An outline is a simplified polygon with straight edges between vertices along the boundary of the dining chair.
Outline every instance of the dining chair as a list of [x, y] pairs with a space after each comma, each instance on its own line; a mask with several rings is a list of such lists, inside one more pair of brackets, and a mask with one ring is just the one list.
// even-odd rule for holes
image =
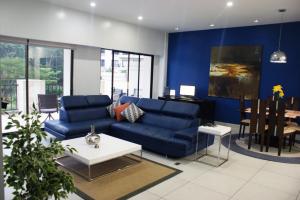
[[252, 100], [251, 101], [251, 106], [250, 123], [249, 137], [248, 142], [248, 149], [251, 149], [252, 141], [252, 136], [253, 134], [257, 135], [257, 130], [258, 114], [258, 99], [254, 99]]
[[286, 101], [286, 109], [293, 110], [299, 110], [300, 108], [300, 98], [296, 97], [288, 97]]
[[282, 100], [278, 100], [277, 103], [277, 120], [276, 135], [278, 138], [278, 156], [282, 155], [281, 154], [283, 143], [284, 138], [290, 137], [289, 138], [289, 152], [291, 152], [293, 140], [295, 135], [296, 131], [293, 127], [289, 126], [286, 126], [285, 115], [285, 108], [286, 106], [284, 101]]
[[248, 149], [251, 149], [252, 141], [252, 136], [254, 133], [255, 137], [255, 141], [257, 141], [257, 136], [259, 136], [260, 150], [262, 153], [265, 142], [265, 139], [268, 133], [267, 130], [268, 130], [267, 121], [267, 116], [266, 118], [267, 112], [267, 100], [260, 100], [255, 99], [257, 100], [252, 100], [251, 112], [250, 127], [249, 137], [248, 144]]
[[259, 103], [258, 121], [257, 132], [259, 136], [260, 146], [260, 150], [262, 153], [265, 142], [265, 138], [268, 137], [268, 133], [267, 116], [267, 100], [260, 100]]
[[240, 121], [239, 134], [238, 138], [240, 139], [241, 135], [242, 132], [242, 137], [244, 137], [246, 125], [247, 126], [251, 125], [250, 124], [250, 119], [248, 119], [246, 118], [245, 105], [245, 101], [244, 96], [240, 96], [239, 100], [240, 106], [240, 110], [239, 108], [240, 114]]

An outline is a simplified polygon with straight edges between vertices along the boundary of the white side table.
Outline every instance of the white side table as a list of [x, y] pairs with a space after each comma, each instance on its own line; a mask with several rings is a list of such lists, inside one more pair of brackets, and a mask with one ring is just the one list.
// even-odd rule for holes
[[[216, 156], [208, 154], [207, 149], [208, 149], [208, 145], [209, 135], [214, 135], [215, 137], [219, 137], [219, 142], [218, 155], [217, 157], [218, 161], [218, 165], [213, 165], [217, 167], [228, 161], [229, 157], [230, 148], [231, 138], [231, 127], [224, 126], [220, 125], [216, 125], [214, 126], [200, 126], [198, 127], [197, 140], [195, 155], [195, 160], [197, 160], [205, 156], [216, 157]], [[201, 134], [203, 133], [207, 134], [206, 149], [206, 150], [205, 154], [204, 154], [199, 157], [198, 156], [198, 149], [199, 143], [198, 138], [199, 140], [199, 134]], [[229, 135], [229, 143], [228, 147], [227, 158], [223, 158], [220, 156], [221, 148], [221, 139], [226, 136]], [[222, 162], [219, 161], [223, 160], [222, 161]], [[210, 163], [205, 163], [208, 164]]]

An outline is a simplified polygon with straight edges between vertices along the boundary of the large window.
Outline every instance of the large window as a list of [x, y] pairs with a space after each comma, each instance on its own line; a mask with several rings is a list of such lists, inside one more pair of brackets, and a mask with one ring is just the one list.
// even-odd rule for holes
[[114, 101], [118, 100], [121, 96], [125, 95], [137, 97], [149, 98], [151, 97], [152, 83], [152, 72], [153, 56], [127, 52], [111, 50], [101, 49], [101, 59], [100, 63], [101, 67], [101, 78], [100, 93], [105, 94], [111, 96]]
[[[53, 94], [57, 95], [58, 101], [61, 96], [66, 95], [70, 95], [71, 85], [71, 49], [55, 48], [43, 46], [37, 46], [29, 45], [29, 42], [23, 44], [0, 42], [0, 90], [3, 101], [7, 102], [8, 106], [5, 110], [7, 113], [20, 112], [26, 113], [32, 111], [32, 105], [35, 104], [38, 108], [38, 94]], [[15, 130], [3, 130], [8, 121], [8, 115], [2, 112], [3, 132], [11, 132]], [[46, 114], [42, 114], [42, 120], [46, 118]], [[58, 118], [58, 113], [52, 116]]]

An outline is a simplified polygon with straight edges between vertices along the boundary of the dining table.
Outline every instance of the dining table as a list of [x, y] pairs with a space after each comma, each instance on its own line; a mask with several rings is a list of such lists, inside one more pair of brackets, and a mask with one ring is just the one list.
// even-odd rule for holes
[[[290, 110], [286, 109], [285, 112], [285, 118], [294, 119], [298, 119], [296, 118], [300, 117], [300, 111], [296, 110]], [[251, 108], [246, 108], [245, 111], [245, 113], [251, 113]], [[268, 111], [268, 108], [267, 109]], [[268, 115], [268, 112], [267, 113]]]

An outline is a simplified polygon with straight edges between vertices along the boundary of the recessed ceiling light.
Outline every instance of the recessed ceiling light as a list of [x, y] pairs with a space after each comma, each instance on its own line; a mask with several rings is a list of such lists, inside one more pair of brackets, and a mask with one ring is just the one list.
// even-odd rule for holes
[[178, 25], [176, 28], [175, 26], [175, 30], [178, 31], [179, 29]]
[[143, 21], [143, 16], [138, 16], [138, 18], [137, 19], [141, 21], [142, 19]]
[[60, 19], [64, 19], [65, 17], [65, 13], [62, 11], [61, 11], [57, 13], [57, 17]]
[[228, 1], [226, 4], [227, 7], [232, 7], [234, 5], [233, 1]]
[[257, 19], [252, 22], [257, 23], [260, 21]]
[[90, 1], [90, 6], [92, 7], [96, 7], [96, 3], [92, 1], [91, 3]]
[[208, 26], [213, 27], [215, 26], [215, 24], [211, 24]]

